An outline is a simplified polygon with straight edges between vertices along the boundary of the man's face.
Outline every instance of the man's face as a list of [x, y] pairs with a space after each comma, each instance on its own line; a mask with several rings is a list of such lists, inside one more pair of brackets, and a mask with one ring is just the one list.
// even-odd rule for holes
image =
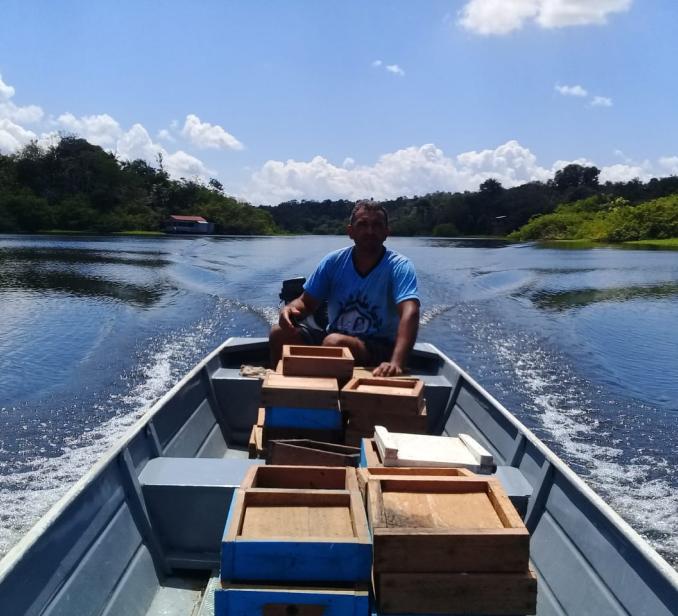
[[388, 236], [388, 228], [383, 213], [379, 211], [372, 211], [364, 209], [360, 209], [355, 216], [353, 223], [348, 225], [348, 235], [354, 241], [357, 248], [369, 252], [375, 252], [381, 250], [384, 242]]

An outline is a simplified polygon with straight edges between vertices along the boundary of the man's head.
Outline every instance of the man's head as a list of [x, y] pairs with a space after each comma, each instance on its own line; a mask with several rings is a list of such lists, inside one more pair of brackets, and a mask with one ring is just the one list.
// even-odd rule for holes
[[357, 248], [361, 251], [375, 253], [381, 250], [384, 242], [388, 236], [388, 216], [383, 204], [370, 200], [357, 201], [351, 213], [350, 222], [347, 229], [349, 237], [354, 240]]

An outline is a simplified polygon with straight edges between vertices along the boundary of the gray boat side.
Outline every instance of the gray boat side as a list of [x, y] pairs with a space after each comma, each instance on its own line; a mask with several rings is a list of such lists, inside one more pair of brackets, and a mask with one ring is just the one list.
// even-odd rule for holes
[[[28, 532], [0, 563], [0, 604], [3, 614], [122, 614], [189, 613], [198, 606], [210, 573], [218, 564], [218, 541], [232, 493], [251, 463], [244, 448], [259, 405], [260, 380], [239, 376], [241, 363], [262, 364], [268, 352], [266, 339], [231, 338], [202, 361], [146, 413], [124, 437]], [[538, 614], [676, 614], [678, 610], [678, 574], [568, 467], [464, 371], [432, 345], [418, 343], [412, 357], [411, 370], [425, 381], [430, 433], [470, 433], [493, 453], [498, 463], [518, 468], [532, 488], [525, 519], [532, 536], [531, 557], [539, 578]]]

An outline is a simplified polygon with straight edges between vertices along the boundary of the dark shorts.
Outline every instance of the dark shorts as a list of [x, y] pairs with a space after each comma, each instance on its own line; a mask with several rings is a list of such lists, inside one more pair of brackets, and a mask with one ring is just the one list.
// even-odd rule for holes
[[[393, 352], [394, 342], [384, 338], [360, 338], [364, 344], [369, 354], [369, 360], [366, 365], [376, 366], [383, 362], [390, 361]], [[302, 336], [307, 344], [312, 345], [322, 345], [324, 339], [328, 334], [328, 332], [300, 324], [299, 327]]]

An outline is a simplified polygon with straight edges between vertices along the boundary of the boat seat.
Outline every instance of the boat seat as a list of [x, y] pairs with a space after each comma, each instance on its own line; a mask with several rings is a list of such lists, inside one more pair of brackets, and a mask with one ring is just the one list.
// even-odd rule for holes
[[212, 458], [184, 458], [158, 457], [149, 461], [138, 477], [149, 517], [165, 556], [168, 565], [172, 568], [197, 569], [211, 569], [218, 567], [220, 544], [227, 515], [234, 489], [239, 487], [246, 472], [251, 466], [264, 463], [264, 461], [235, 458], [218, 459]]

